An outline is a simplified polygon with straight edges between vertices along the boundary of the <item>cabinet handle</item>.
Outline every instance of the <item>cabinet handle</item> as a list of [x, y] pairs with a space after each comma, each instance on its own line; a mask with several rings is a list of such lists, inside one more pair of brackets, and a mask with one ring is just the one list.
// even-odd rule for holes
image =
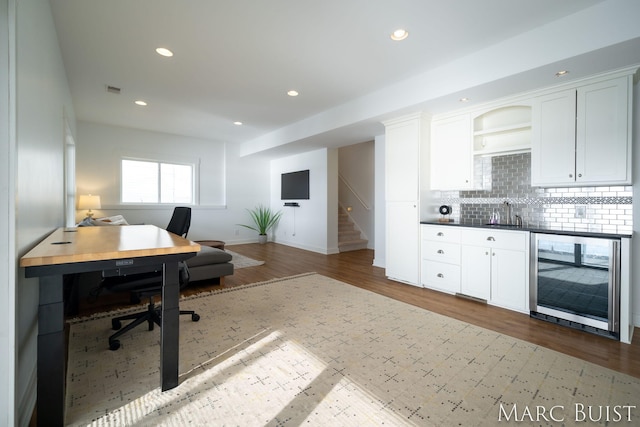
[[495, 238], [491, 236], [490, 236], [485, 240], [490, 241], [495, 241]]
[[440, 236], [444, 236], [445, 235], [441, 232], [439, 232], [438, 231], [437, 236], [442, 237]]
[[439, 254], [444, 254], [444, 251], [440, 249], [436, 252]]
[[489, 255], [489, 252], [485, 252], [485, 255]]
[[581, 176], [582, 178], [582, 174], [578, 174], [579, 179]]
[[444, 275], [442, 273], [438, 273], [437, 276], [439, 278], [444, 278]]
[[573, 178], [573, 174], [569, 174], [569, 178]]

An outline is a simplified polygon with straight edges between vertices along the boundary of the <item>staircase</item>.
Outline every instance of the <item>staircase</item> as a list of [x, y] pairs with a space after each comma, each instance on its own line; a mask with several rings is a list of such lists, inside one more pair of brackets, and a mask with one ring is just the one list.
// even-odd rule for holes
[[367, 248], [368, 240], [362, 239], [360, 231], [355, 228], [355, 225], [345, 210], [340, 206], [338, 214], [338, 248], [340, 252], [352, 251]]

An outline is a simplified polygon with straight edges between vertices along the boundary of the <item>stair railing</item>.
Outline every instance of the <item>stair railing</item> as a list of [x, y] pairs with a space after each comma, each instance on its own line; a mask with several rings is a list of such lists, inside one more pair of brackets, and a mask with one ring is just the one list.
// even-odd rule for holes
[[360, 196], [354, 189], [346, 179], [340, 174], [338, 174], [339, 179], [343, 182], [346, 187], [356, 198], [360, 203], [366, 210], [370, 210], [370, 208], [366, 202]]

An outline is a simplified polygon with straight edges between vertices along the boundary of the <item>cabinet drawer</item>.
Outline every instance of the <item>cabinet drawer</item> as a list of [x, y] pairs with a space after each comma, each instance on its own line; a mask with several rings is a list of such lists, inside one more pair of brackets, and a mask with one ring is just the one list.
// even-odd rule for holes
[[504, 249], [526, 251], [526, 232], [518, 231], [506, 231], [490, 229], [465, 229], [461, 238], [463, 244], [468, 245], [481, 246]]
[[449, 264], [426, 260], [422, 260], [421, 284], [426, 287], [449, 291], [450, 292], [455, 293], [460, 291], [460, 266]]
[[457, 227], [447, 226], [440, 226], [422, 225], [422, 240], [429, 240], [443, 242], [459, 243], [460, 241], [461, 230]]
[[422, 258], [428, 260], [443, 262], [454, 264], [460, 264], [460, 246], [458, 243], [438, 242], [438, 241], [422, 240]]

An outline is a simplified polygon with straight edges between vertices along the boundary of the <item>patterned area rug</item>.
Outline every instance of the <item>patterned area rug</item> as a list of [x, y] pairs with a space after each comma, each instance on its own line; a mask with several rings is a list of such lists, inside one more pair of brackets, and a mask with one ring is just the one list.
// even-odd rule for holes
[[237, 269], [249, 267], [262, 265], [266, 262], [262, 261], [259, 261], [237, 253], [227, 249], [225, 249], [225, 253], [226, 252], [232, 255], [232, 259], [231, 261], [234, 265], [234, 269]]
[[419, 426], [568, 425], [607, 425], [617, 420], [631, 426], [640, 423], [640, 410], [636, 407], [640, 393], [640, 380], [551, 350], [421, 309], [320, 275], [309, 274], [219, 291], [182, 300], [180, 308], [196, 310], [201, 316], [200, 322], [181, 317], [180, 386], [163, 393], [159, 392], [159, 329], [150, 332], [143, 327], [123, 337], [120, 350], [109, 352], [110, 315], [71, 324], [69, 352], [66, 419], [70, 425], [129, 425], [330, 426]]

